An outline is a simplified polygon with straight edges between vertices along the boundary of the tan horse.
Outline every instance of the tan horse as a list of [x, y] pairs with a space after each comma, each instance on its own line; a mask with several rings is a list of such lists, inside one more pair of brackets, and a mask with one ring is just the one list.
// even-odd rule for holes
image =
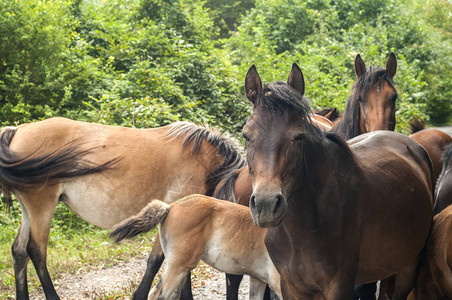
[[250, 299], [262, 299], [267, 283], [281, 298], [280, 289], [280, 278], [267, 252], [264, 242], [266, 230], [254, 225], [248, 208], [240, 205], [201, 195], [190, 195], [170, 205], [158, 200], [153, 200], [138, 214], [125, 220], [116, 226], [111, 234], [117, 242], [125, 238], [129, 238], [150, 230], [159, 224], [159, 237], [166, 259], [167, 265], [160, 283], [151, 291], [152, 299], [177, 299], [187, 274], [202, 260], [211, 266], [221, 271], [232, 274], [250, 274]]
[[26, 268], [29, 258], [33, 262], [47, 299], [58, 299], [46, 266], [46, 253], [51, 221], [56, 205], [61, 201], [85, 220], [100, 227], [109, 228], [128, 217], [137, 213], [148, 203], [149, 199], [157, 198], [170, 202], [189, 194], [198, 193], [207, 194], [212, 192], [218, 180], [231, 169], [243, 166], [244, 161], [234, 147], [227, 140], [205, 128], [189, 123], [178, 123], [154, 129], [136, 129], [85, 123], [62, 118], [53, 118], [48, 120], [22, 125], [14, 129], [3, 129], [0, 141], [0, 184], [15, 192], [22, 206], [22, 220], [18, 234], [12, 248], [14, 262], [17, 299], [28, 299]]

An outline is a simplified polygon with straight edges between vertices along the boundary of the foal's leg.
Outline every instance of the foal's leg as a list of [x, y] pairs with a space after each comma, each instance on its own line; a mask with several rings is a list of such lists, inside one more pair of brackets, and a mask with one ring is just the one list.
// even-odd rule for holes
[[226, 291], [227, 289], [226, 298], [228, 300], [237, 300], [238, 298], [239, 287], [243, 277], [243, 275], [240, 275], [226, 274]]
[[[147, 267], [144, 275], [138, 287], [133, 295], [133, 300], [147, 299], [154, 279], [160, 268], [165, 258], [160, 242], [160, 238], [158, 234], [154, 244], [150, 255], [147, 261]], [[185, 284], [181, 292], [181, 300], [189, 300], [193, 299], [191, 288], [191, 279], [189, 273], [186, 279]]]
[[167, 266], [167, 269], [165, 271], [161, 280], [160, 292], [157, 298], [159, 300], [175, 299], [179, 299], [180, 297], [181, 290], [183, 286], [186, 279], [187, 273], [189, 276], [190, 272], [182, 265], [176, 266]]
[[152, 283], [162, 264], [165, 258], [163, 251], [161, 247], [159, 235], [157, 235], [156, 239], [149, 257], [147, 261], [147, 267], [144, 275], [138, 287], [133, 295], [133, 299], [136, 300], [143, 299], [147, 299]]

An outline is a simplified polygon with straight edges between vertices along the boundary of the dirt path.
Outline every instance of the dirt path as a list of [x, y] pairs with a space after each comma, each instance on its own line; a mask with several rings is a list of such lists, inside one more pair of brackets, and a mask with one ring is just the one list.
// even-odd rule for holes
[[[61, 298], [65, 300], [94, 299], [108, 299], [108, 296], [125, 295], [118, 298], [110, 298], [113, 299], [129, 299], [131, 295], [138, 285], [145, 270], [147, 257], [142, 257], [134, 258], [126, 262], [121, 262], [113, 267], [105, 268], [102, 266], [92, 267], [89, 271], [77, 274], [66, 274], [54, 282], [57, 291]], [[226, 292], [225, 285], [225, 275], [212, 268], [202, 263], [192, 272], [192, 282], [194, 299], [225, 299]], [[243, 300], [248, 298], [248, 292], [249, 280], [245, 277], [241, 285], [239, 299]], [[40, 300], [45, 298], [41, 291], [36, 291], [30, 294], [32, 300]]]

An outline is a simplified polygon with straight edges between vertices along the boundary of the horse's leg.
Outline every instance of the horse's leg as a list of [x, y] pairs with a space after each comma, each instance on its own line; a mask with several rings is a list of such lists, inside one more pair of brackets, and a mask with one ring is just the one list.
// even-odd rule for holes
[[267, 285], [267, 284], [259, 280], [252, 277], [250, 277], [250, 278], [249, 299], [252, 300], [252, 299], [261, 300], [263, 299]]
[[162, 264], [165, 258], [160, 242], [159, 234], [156, 239], [149, 257], [147, 261], [147, 267], [144, 275], [138, 287], [133, 295], [133, 299], [137, 300], [140, 299], [147, 299], [152, 283]]
[[394, 294], [395, 284], [395, 276], [391, 276], [393, 277], [390, 277], [381, 281], [380, 284], [380, 290], [378, 300], [390, 300]]
[[355, 286], [355, 292], [354, 299], [367, 300], [375, 300], [376, 298], [376, 294], [377, 282], [372, 282], [374, 283], [370, 283], [358, 285]]
[[161, 282], [160, 291], [157, 299], [179, 299], [181, 290], [184, 284], [187, 274], [191, 273], [186, 271], [187, 269], [182, 266], [168, 266], [163, 275]]
[[[335, 278], [335, 280], [331, 280], [323, 291], [323, 298], [326, 299], [336, 300], [353, 299], [354, 295], [354, 284], [353, 286], [354, 277], [341, 276], [340, 278]], [[316, 295], [319, 296], [321, 295]]]
[[237, 300], [238, 298], [239, 287], [243, 277], [243, 275], [240, 275], [226, 274], [226, 291], [227, 289], [226, 298], [228, 300]]
[[[59, 186], [55, 186], [51, 189], [47, 189], [47, 193], [41, 193], [27, 194], [19, 198], [21, 203], [25, 209], [23, 209], [24, 215], [29, 217], [29, 237], [26, 246], [26, 251], [35, 268], [46, 298], [47, 299], [59, 299], [52, 282], [46, 265], [47, 245], [50, 231], [51, 221], [58, 201], [55, 192]], [[20, 243], [14, 244], [19, 247], [12, 252], [20, 255], [24, 252]]]
[[[394, 300], [405, 300], [408, 296], [410, 292], [413, 288], [415, 284], [417, 273], [417, 264], [413, 264], [415, 265], [410, 266], [403, 271], [395, 275], [394, 293], [391, 299]], [[387, 284], [387, 281], [392, 279], [390, 278], [382, 281], [382, 285]]]
[[16, 289], [16, 299], [29, 299], [28, 289], [27, 284], [27, 266], [29, 259], [27, 251], [27, 246], [29, 238], [30, 230], [30, 223], [28, 213], [22, 205], [22, 218], [18, 233], [16, 238], [12, 246], [12, 253], [14, 264], [15, 281]]
[[188, 273], [181, 291], [180, 299], [183, 300], [193, 300], [192, 288], [191, 283], [191, 275], [192, 274]]

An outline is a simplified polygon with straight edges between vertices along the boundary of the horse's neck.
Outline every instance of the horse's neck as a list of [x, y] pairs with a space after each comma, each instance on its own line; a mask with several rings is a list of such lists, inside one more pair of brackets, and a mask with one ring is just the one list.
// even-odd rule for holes
[[312, 230], [323, 226], [322, 221], [333, 217], [343, 209], [343, 205], [348, 201], [348, 197], [354, 193], [355, 186], [349, 186], [355, 184], [354, 180], [359, 177], [360, 171], [359, 167], [351, 156], [341, 146], [330, 140], [326, 140], [322, 143], [305, 146], [303, 170], [296, 179], [294, 188], [291, 193], [292, 196], [288, 199], [289, 211], [289, 217], [293, 218], [296, 223]]
[[347, 105], [342, 117], [339, 121], [335, 123], [330, 132], [335, 132], [347, 140], [351, 139], [361, 134], [362, 134], [360, 126], [360, 122], [361, 114], [359, 105], [354, 99], [355, 95], [353, 95], [347, 100]]

